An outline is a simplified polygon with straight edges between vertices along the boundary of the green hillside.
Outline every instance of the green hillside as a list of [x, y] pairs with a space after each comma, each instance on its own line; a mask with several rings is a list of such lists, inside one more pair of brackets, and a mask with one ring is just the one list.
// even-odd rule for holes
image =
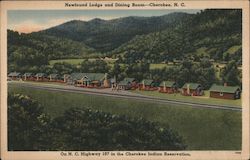
[[[147, 34], [153, 32], [161, 31], [167, 28], [171, 28], [175, 26], [185, 19], [193, 16], [194, 15], [183, 13], [173, 13], [166, 15], [162, 16], [150, 17], [136, 17], [134, 16], [121, 18], [110, 20], [103, 20], [98, 18], [88, 21], [80, 21], [78, 20], [70, 21], [61, 25], [39, 32], [38, 33], [71, 39], [72, 40], [82, 42], [91, 47], [101, 52], [111, 51], [116, 48], [130, 40], [137, 35]], [[37, 34], [36, 32], [32, 34]]]
[[120, 61], [126, 63], [131, 63], [139, 61], [149, 61], [152, 63], [172, 61], [175, 59], [180, 59], [180, 60], [188, 58], [197, 61], [203, 58], [207, 58], [219, 61], [227, 61], [234, 60], [240, 63], [241, 59], [241, 41], [242, 37], [241, 30], [242, 32], [241, 11], [239, 10], [205, 10], [189, 18], [172, 28], [168, 28], [162, 31], [152, 33], [145, 35], [137, 36], [130, 41], [117, 48], [110, 54], [116, 57], [120, 57]]
[[[16, 32], [8, 31], [8, 71], [57, 73], [62, 74], [75, 72], [90, 71], [86, 60], [82, 65], [62, 63], [51, 66], [49, 62], [72, 62], [63, 59], [100, 59], [106, 57], [116, 59], [116, 65], [104, 62], [93, 63], [91, 68], [96, 68], [95, 65], [105, 69], [112, 77], [115, 76], [120, 80], [126, 77], [133, 77], [139, 80], [146, 78], [152, 78], [160, 81], [164, 79], [179, 81], [181, 85], [186, 82], [204, 82], [207, 89], [213, 83], [222, 83], [227, 82], [231, 85], [241, 85], [240, 81], [241, 77], [240, 71], [231, 72], [219, 66], [227, 64], [236, 68], [240, 67], [242, 60], [242, 11], [235, 9], [207, 9], [195, 14], [178, 13], [174, 13], [161, 16], [149, 17], [127, 17], [110, 20], [95, 19], [88, 21], [70, 21], [43, 31], [27, 34], [19, 34]], [[163, 66], [168, 66], [168, 64], [181, 64], [177, 66], [162, 68], [158, 68], [150, 64], [155, 64]], [[93, 69], [92, 72], [100, 71]], [[74, 60], [76, 63], [80, 60]], [[149, 68], [146, 66], [153, 66]]]
[[20, 34], [14, 31], [8, 30], [8, 66], [9, 70], [18, 70], [26, 67], [28, 68], [33, 67], [37, 67], [48, 64], [49, 60], [54, 59], [74, 58], [94, 56], [99, 54], [95, 50], [87, 46], [83, 43], [64, 38], [49, 36], [41, 34], [37, 35], [29, 34]]

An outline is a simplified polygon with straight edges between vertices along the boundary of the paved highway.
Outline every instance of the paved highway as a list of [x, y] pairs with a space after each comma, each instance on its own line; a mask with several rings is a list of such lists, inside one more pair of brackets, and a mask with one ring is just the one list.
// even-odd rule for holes
[[145, 102], [146, 101], [150, 103], [171, 104], [176, 104], [182, 106], [187, 106], [197, 108], [204, 108], [215, 109], [226, 110], [237, 111], [241, 112], [243, 110], [242, 109], [236, 106], [215, 105], [196, 103], [179, 101], [177, 100], [171, 100], [160, 98], [153, 97], [136, 94], [135, 94], [128, 92], [117, 92], [107, 91], [107, 89], [88, 89], [70, 86], [65, 86], [37, 83], [38, 84], [32, 83], [11, 81], [10, 84], [14, 84], [18, 85], [22, 87], [27, 87], [31, 88], [38, 89], [53, 91], [59, 91], [64, 92], [77, 93], [93, 95], [104, 96], [117, 98], [132, 99], [143, 101]]

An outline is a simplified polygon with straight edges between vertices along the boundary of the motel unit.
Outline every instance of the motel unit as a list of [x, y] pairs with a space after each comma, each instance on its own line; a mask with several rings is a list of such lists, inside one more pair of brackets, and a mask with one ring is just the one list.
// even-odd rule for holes
[[154, 80], [150, 79], [143, 79], [138, 85], [138, 89], [141, 90], [150, 91], [157, 90], [156, 83], [155, 84]]
[[37, 73], [35, 76], [35, 81], [49, 81], [49, 79], [48, 79], [46, 74], [44, 73]]
[[202, 96], [204, 93], [204, 91], [201, 85], [202, 84], [196, 83], [185, 83], [182, 88], [181, 93], [182, 95], [187, 96]]
[[121, 90], [125, 90], [136, 89], [137, 87], [137, 83], [135, 79], [136, 78], [124, 78], [123, 80], [118, 83], [118, 89]]
[[57, 74], [52, 73], [54, 74], [49, 74], [48, 79], [50, 80], [48, 81], [55, 82], [56, 82], [60, 80], [62, 78]]
[[33, 73], [27, 72], [22, 75], [22, 80], [27, 81], [33, 81], [35, 78]]
[[241, 95], [241, 91], [240, 87], [236, 86], [226, 86], [213, 84], [209, 91], [210, 91], [210, 97], [214, 98], [229, 99], [240, 99]]
[[21, 79], [22, 75], [21, 77], [21, 73], [17, 72], [12, 72], [8, 74], [8, 79], [13, 80], [17, 80]]
[[158, 87], [159, 92], [164, 93], [177, 93], [178, 91], [178, 86], [176, 82], [172, 81], [164, 81], [160, 83], [159, 88]]

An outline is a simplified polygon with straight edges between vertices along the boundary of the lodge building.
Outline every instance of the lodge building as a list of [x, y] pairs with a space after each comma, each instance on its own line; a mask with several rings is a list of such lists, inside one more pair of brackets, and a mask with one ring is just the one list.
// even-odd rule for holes
[[103, 87], [107, 88], [110, 87], [110, 82], [107, 76], [107, 74], [101, 73], [72, 73], [67, 81], [67, 83], [73, 85], [81, 87], [94, 88], [99, 87]]

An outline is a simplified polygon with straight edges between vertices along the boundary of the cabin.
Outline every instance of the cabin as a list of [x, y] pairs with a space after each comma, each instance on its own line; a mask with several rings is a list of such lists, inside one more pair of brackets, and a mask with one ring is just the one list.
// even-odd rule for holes
[[34, 80], [34, 78], [33, 73], [24, 73], [22, 77], [23, 80], [25, 81], [30, 80]]
[[49, 80], [46, 75], [45, 73], [37, 73], [35, 76], [35, 81], [48, 81]]
[[118, 83], [118, 89], [121, 90], [128, 90], [132, 89], [132, 90], [137, 88], [137, 84], [135, 78], [126, 78], [124, 79]]
[[182, 88], [182, 90], [181, 94], [185, 96], [202, 96], [204, 93], [203, 89], [201, 85], [202, 84], [196, 83], [185, 83]]
[[54, 82], [67, 83], [70, 77], [70, 75], [69, 74], [65, 74], [61, 76], [62, 75], [56, 74], [51, 74], [48, 76], [49, 80], [49, 81]]
[[20, 80], [22, 76], [21, 73], [17, 72], [12, 72], [8, 74], [8, 79], [11, 80]]
[[66, 83], [70, 78], [70, 75], [68, 74], [64, 74], [64, 75], [60, 77], [60, 81], [61, 80], [60, 82], [62, 82]]
[[138, 85], [139, 90], [143, 90], [148, 91], [153, 90], [157, 90], [157, 87], [155, 87], [155, 83], [154, 80], [150, 79], [143, 79]]
[[241, 91], [240, 87], [236, 86], [226, 86], [213, 84], [209, 91], [210, 93], [210, 97], [214, 98], [227, 99], [235, 100], [236, 99], [240, 99], [241, 97]]
[[92, 88], [97, 88], [102, 87], [106, 88], [110, 87], [110, 82], [106, 73], [105, 74], [103, 73], [72, 73], [69, 78], [67, 83], [70, 84], [81, 87]]
[[51, 74], [48, 76], [49, 80], [50, 81], [55, 82], [60, 80], [60, 76], [57, 74]]
[[178, 86], [176, 82], [172, 81], [164, 81], [160, 83], [159, 88], [159, 92], [164, 93], [169, 93], [169, 94], [173, 93], [177, 93], [178, 91]]
[[111, 89], [113, 90], [117, 90], [118, 88], [116, 77], [110, 79]]

